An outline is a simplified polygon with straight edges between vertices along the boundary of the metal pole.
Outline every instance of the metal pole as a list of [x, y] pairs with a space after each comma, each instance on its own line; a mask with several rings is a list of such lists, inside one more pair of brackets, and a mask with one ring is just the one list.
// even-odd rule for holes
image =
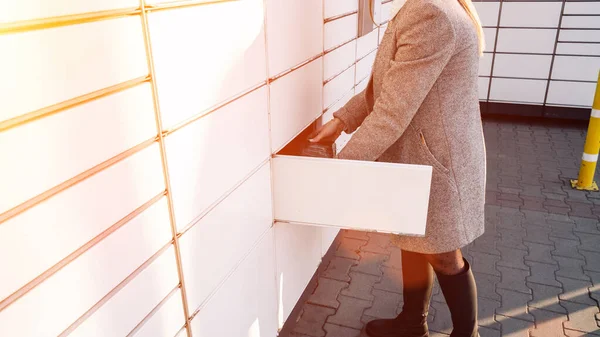
[[598, 80], [594, 99], [590, 119], [581, 166], [578, 179], [571, 181], [572, 187], [579, 190], [594, 191], [598, 191], [598, 186], [594, 180], [594, 176], [596, 168], [598, 157], [600, 150], [600, 71], [599, 73]]

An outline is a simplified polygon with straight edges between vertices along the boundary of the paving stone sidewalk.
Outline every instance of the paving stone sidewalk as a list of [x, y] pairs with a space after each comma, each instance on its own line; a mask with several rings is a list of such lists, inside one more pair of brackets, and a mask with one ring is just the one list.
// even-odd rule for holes
[[[577, 176], [585, 135], [585, 127], [562, 127], [525, 123], [514, 123], [487, 120], [484, 124], [488, 157], [488, 171], [486, 205], [486, 233], [462, 252], [471, 263], [478, 284], [480, 337], [515, 337], [600, 336], [599, 322], [600, 280], [600, 194], [575, 191], [569, 187], [568, 180]], [[399, 248], [391, 245], [389, 235], [343, 230], [341, 242], [326, 269], [319, 277], [317, 287], [304, 306], [290, 337], [346, 337], [367, 336], [362, 330], [371, 319], [394, 317], [402, 307], [402, 279]], [[448, 336], [451, 330], [450, 316], [437, 282], [432, 297], [429, 324], [432, 337]]]

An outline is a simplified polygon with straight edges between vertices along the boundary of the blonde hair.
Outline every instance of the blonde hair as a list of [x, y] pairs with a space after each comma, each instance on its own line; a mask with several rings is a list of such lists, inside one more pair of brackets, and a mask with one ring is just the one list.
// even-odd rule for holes
[[473, 22], [475, 26], [478, 36], [479, 54], [482, 55], [485, 48], [485, 41], [484, 34], [480, 19], [474, 6], [471, 0], [457, 0], [467, 13]]

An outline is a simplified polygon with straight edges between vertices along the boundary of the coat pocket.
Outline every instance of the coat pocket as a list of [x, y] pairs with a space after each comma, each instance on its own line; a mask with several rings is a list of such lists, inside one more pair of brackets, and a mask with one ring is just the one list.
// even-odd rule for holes
[[423, 133], [421, 129], [417, 130], [420, 142], [419, 143], [422, 150], [425, 154], [425, 155], [432, 165], [435, 168], [447, 175], [448, 174], [450, 173], [450, 170], [443, 165], [433, 154], [429, 148]]

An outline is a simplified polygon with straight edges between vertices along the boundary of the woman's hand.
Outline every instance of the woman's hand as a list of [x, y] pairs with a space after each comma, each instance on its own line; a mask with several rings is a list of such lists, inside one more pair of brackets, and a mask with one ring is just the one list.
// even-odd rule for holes
[[341, 134], [345, 127], [344, 123], [338, 118], [334, 118], [334, 119], [328, 122], [316, 131], [309, 135], [309, 141], [312, 142], [317, 143], [323, 140], [330, 140], [335, 141]]

